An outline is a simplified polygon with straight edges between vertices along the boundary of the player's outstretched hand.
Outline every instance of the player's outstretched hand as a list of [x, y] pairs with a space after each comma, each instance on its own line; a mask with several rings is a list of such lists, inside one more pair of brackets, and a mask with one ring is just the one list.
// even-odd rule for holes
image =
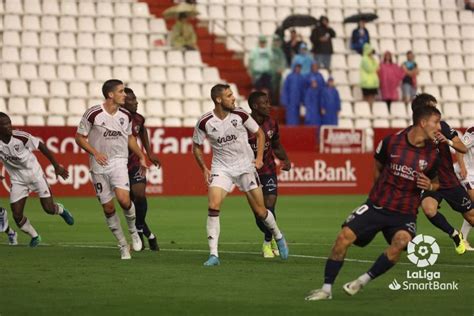
[[417, 187], [424, 190], [429, 190], [432, 188], [431, 181], [427, 176], [420, 172], [418, 174], [417, 183]]
[[291, 164], [290, 160], [286, 160], [282, 162], [282, 167], [281, 169], [285, 171], [289, 171], [291, 168]]
[[69, 172], [61, 165], [57, 165], [59, 166], [55, 167], [55, 172], [56, 176], [60, 176], [64, 179], [67, 179], [69, 176]]
[[161, 163], [157, 156], [153, 154], [149, 154], [151, 155], [148, 155], [148, 159], [156, 166], [159, 168], [161, 167]]
[[102, 166], [106, 166], [108, 164], [107, 157], [106, 155], [99, 152], [100, 153], [95, 154], [94, 157], [98, 164]]
[[263, 161], [259, 159], [257, 159], [253, 162], [255, 163], [255, 166], [258, 170], [259, 169], [263, 167]]

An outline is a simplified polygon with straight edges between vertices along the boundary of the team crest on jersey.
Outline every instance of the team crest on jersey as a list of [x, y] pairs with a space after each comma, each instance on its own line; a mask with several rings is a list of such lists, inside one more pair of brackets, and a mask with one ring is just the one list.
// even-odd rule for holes
[[20, 146], [21, 145], [18, 144], [14, 145], [15, 152], [16, 150], [18, 152], [20, 148]]
[[237, 127], [238, 121], [236, 119], [232, 119], [234, 120], [231, 120], [232, 125], [235, 127]]
[[139, 127], [138, 125], [134, 127], [135, 131], [135, 133], [137, 133], [138, 134], [140, 130], [140, 125]]
[[121, 118], [119, 119], [120, 125], [123, 125], [125, 121], [125, 119], [123, 118]]
[[268, 138], [272, 139], [270, 138], [272, 138], [274, 134], [273, 130], [269, 130], [268, 132], [267, 130], [267, 134]]
[[429, 163], [425, 160], [419, 160], [419, 170], [421, 171], [425, 170], [428, 164]]

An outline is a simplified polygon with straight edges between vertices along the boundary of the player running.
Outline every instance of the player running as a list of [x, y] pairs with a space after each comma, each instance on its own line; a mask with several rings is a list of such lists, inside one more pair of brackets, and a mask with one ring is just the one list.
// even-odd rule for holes
[[[285, 239], [278, 227], [272, 212], [265, 208], [263, 194], [255, 168], [260, 169], [263, 165], [263, 157], [265, 137], [255, 120], [243, 110], [235, 107], [235, 99], [229, 85], [217, 84], [211, 90], [211, 97], [215, 106], [214, 110], [206, 113], [198, 121], [195, 128], [193, 138], [193, 153], [197, 162], [203, 173], [205, 182], [208, 186], [208, 207], [207, 232], [210, 255], [204, 266], [215, 266], [220, 264], [218, 252], [218, 241], [220, 230], [220, 223], [219, 218], [221, 205], [233, 184], [237, 185], [241, 191], [245, 192], [248, 202], [256, 216], [261, 219], [271, 232], [276, 241], [282, 259], [288, 259], [288, 247]], [[203, 142], [208, 137], [213, 153], [211, 171], [207, 167], [203, 158]], [[248, 142], [247, 130], [257, 136], [257, 155], [255, 159], [251, 148]]]
[[[10, 195], [10, 203], [13, 217], [18, 227], [24, 232], [31, 236], [30, 247], [37, 247], [41, 241], [41, 237], [24, 214], [25, 203], [31, 191], [38, 194], [43, 210], [50, 215], [60, 215], [68, 225], [74, 225], [74, 220], [70, 212], [61, 204], [54, 202], [51, 192], [43, 171], [33, 151], [38, 150], [50, 161], [54, 168], [56, 175], [66, 179], [69, 177], [68, 171], [58, 164], [52, 153], [48, 149], [39, 139], [26, 132], [12, 129], [11, 120], [7, 114], [0, 112], [0, 159], [3, 163], [10, 177], [11, 184]], [[11, 240], [11, 245], [16, 241], [16, 235]], [[0, 180], [4, 178], [0, 175]]]
[[11, 245], [16, 245], [18, 244], [17, 237], [17, 233], [9, 226], [7, 210], [5, 208], [1, 207], [0, 208], [0, 232], [3, 232], [7, 234], [8, 238], [8, 244]]
[[416, 222], [417, 210], [421, 200], [421, 190], [428, 190], [434, 186], [439, 159], [432, 140], [440, 129], [440, 122], [441, 114], [435, 107], [425, 106], [416, 109], [413, 114], [413, 125], [407, 133], [401, 133], [388, 136], [378, 145], [375, 155], [375, 181], [366, 203], [355, 209], [344, 222], [335, 242], [325, 267], [323, 288], [311, 291], [305, 300], [326, 300], [332, 298], [332, 286], [342, 266], [349, 247], [353, 244], [363, 247], [369, 244], [379, 232], [382, 232], [386, 240], [390, 245], [379, 257], [368, 271], [352, 282], [344, 284], [343, 289], [349, 295], [354, 295], [372, 280], [386, 272], [396, 264], [405, 248], [416, 234]]
[[123, 83], [119, 80], [112, 79], [103, 83], [102, 90], [105, 100], [103, 104], [94, 106], [87, 110], [83, 116], [76, 134], [76, 143], [89, 154], [92, 181], [98, 198], [102, 206], [108, 227], [116, 238], [118, 242], [122, 259], [131, 259], [130, 250], [120, 224], [120, 220], [115, 211], [113, 198], [116, 197], [124, 213], [132, 240], [133, 250], [138, 251], [142, 250], [142, 244], [135, 225], [135, 205], [130, 199], [130, 188], [127, 167], [129, 148], [139, 157], [141, 167], [146, 168], [145, 158], [138, 145], [136, 139], [132, 134], [132, 116], [127, 110], [122, 108], [126, 96]]
[[[128, 162], [128, 172], [131, 189], [130, 195], [136, 209], [136, 227], [140, 238], [142, 242], [142, 250], [145, 249], [144, 239], [143, 236], [147, 237], [150, 250], [159, 251], [159, 247], [156, 236], [152, 233], [145, 220], [148, 208], [146, 196], [146, 187], [147, 179], [140, 165], [140, 159], [133, 151], [129, 151]], [[138, 101], [132, 89], [126, 87], [124, 90], [126, 94], [124, 106], [123, 107], [129, 111], [132, 117], [132, 133], [135, 137], [139, 137], [150, 161], [159, 168], [161, 164], [157, 156], [152, 153], [149, 140], [148, 133], [144, 125], [145, 119], [141, 114], [137, 113]]]
[[[471, 199], [471, 202], [474, 201], [474, 126], [472, 126], [467, 129], [462, 138], [462, 141], [468, 150], [466, 154], [462, 154], [458, 155], [458, 172], [459, 176]], [[472, 227], [467, 220], [464, 219], [461, 229], [461, 233], [464, 239], [465, 247], [467, 251], [474, 251], [474, 249], [467, 240], [468, 239], [468, 235]]]
[[[469, 223], [474, 224], [474, 211], [471, 200], [469, 196], [457, 177], [453, 167], [453, 162], [450, 147], [458, 152], [465, 153], [467, 149], [458, 136], [457, 132], [448, 125], [445, 121], [441, 121], [441, 131], [436, 134], [435, 140], [437, 144], [440, 159], [440, 163], [438, 172], [439, 178], [439, 187], [435, 187], [435, 190], [425, 190], [422, 194], [422, 207], [423, 211], [431, 223], [438, 228], [448, 234], [455, 244], [455, 249], [456, 253], [461, 255], [466, 251], [462, 233], [459, 233], [447, 220], [442, 213], [437, 210], [443, 199], [448, 203], [453, 210], [460, 212]], [[425, 105], [429, 105], [435, 107], [437, 103], [436, 99], [432, 95], [424, 93], [416, 96], [412, 102], [412, 110]]]
[[[278, 123], [270, 117], [270, 105], [268, 97], [265, 93], [258, 91], [250, 93], [248, 103], [252, 111], [251, 116], [258, 124], [262, 130], [265, 136], [265, 141], [263, 159], [263, 167], [257, 170], [263, 193], [265, 207], [276, 217], [275, 212], [275, 208], [278, 192], [278, 186], [274, 156], [276, 156], [282, 163], [282, 170], [287, 171], [291, 169], [291, 163], [280, 141]], [[278, 247], [273, 237], [271, 232], [259, 218], [255, 215], [257, 225], [264, 235], [264, 241], [262, 247], [263, 258], [273, 258], [279, 255]], [[254, 134], [248, 132], [249, 138], [249, 142], [256, 158], [257, 153], [257, 139]]]

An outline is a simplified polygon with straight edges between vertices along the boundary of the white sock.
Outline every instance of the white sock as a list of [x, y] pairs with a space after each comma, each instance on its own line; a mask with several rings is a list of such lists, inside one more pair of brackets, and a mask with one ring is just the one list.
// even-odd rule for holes
[[127, 222], [129, 233], [132, 234], [137, 232], [136, 226], [135, 225], [136, 221], [136, 217], [135, 206], [133, 202], [131, 202], [131, 206], [130, 209], [126, 210], [124, 210], [124, 214]]
[[38, 235], [38, 234], [34, 228], [30, 223], [29, 219], [27, 217], [25, 222], [20, 228], [22, 231], [28, 234], [33, 238], [37, 237]]
[[117, 214], [115, 212], [112, 216], [108, 217], [106, 217], [106, 221], [109, 228], [119, 243], [120, 246], [124, 246], [127, 245], [127, 242], [120, 224], [120, 220]]
[[14, 234], [15, 232], [9, 225], [6, 231], [7, 234]]
[[155, 239], [156, 237], [152, 232], [148, 238], [150, 240], [151, 239]]
[[210, 254], [215, 256], [218, 257], [218, 242], [220, 231], [220, 221], [219, 216], [208, 216], [207, 221], [207, 231], [209, 250], [210, 248]]
[[461, 228], [461, 232], [463, 236], [464, 240], [467, 240], [469, 233], [472, 227], [466, 220], [464, 220]]
[[358, 278], [358, 279], [361, 283], [364, 286], [368, 284], [372, 279], [368, 273], [365, 273]]
[[271, 245], [271, 241], [267, 241], [265, 239], [263, 244], [268, 246]]
[[332, 284], [326, 283], [324, 283], [322, 289], [325, 292], [331, 294], [332, 292]]
[[272, 233], [275, 239], [276, 240], [280, 240], [283, 236], [276, 223], [275, 217], [271, 211], [267, 210], [267, 215], [265, 219], [263, 219], [263, 222]]
[[57, 207], [56, 212], [56, 214], [60, 215], [62, 214], [64, 210], [62, 206], [57, 203], [55, 203], [56, 207]]

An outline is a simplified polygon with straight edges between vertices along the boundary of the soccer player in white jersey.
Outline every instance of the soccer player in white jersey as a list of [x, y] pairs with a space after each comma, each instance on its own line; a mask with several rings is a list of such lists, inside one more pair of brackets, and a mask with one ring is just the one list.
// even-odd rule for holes
[[[60, 215], [68, 225], [74, 225], [74, 220], [69, 211], [65, 209], [63, 205], [54, 202], [50, 189], [42, 169], [36, 157], [32, 152], [38, 150], [50, 161], [54, 168], [56, 174], [66, 180], [69, 176], [68, 171], [58, 164], [53, 155], [39, 139], [25, 132], [12, 129], [11, 120], [7, 114], [0, 112], [0, 159], [3, 163], [10, 177], [11, 186], [10, 193], [10, 203], [13, 217], [18, 227], [24, 232], [31, 236], [30, 247], [36, 247], [41, 242], [41, 238], [24, 213], [25, 202], [30, 192], [34, 192], [38, 194], [42, 206], [45, 212], [51, 215]], [[0, 180], [4, 178], [0, 175]]]
[[[220, 230], [219, 214], [221, 205], [227, 194], [231, 189], [233, 184], [237, 185], [241, 191], [245, 192], [248, 201], [254, 213], [268, 227], [277, 242], [281, 259], [288, 259], [288, 247], [285, 239], [278, 227], [273, 214], [265, 208], [262, 190], [256, 168], [260, 169], [263, 165], [263, 156], [265, 137], [259, 126], [251, 116], [242, 109], [235, 107], [235, 99], [229, 85], [217, 84], [211, 90], [211, 97], [215, 106], [214, 110], [203, 115], [198, 121], [195, 128], [193, 138], [193, 152], [196, 160], [204, 175], [204, 179], [208, 186], [208, 207], [207, 232], [210, 255], [204, 266], [215, 266], [220, 264], [218, 252], [218, 241]], [[203, 157], [203, 142], [207, 138], [211, 144], [213, 153], [211, 171], [207, 167]], [[248, 142], [248, 132], [257, 136], [257, 152], [255, 160], [253, 151]]]
[[[462, 138], [462, 141], [469, 151], [465, 154], [457, 154], [458, 160], [458, 174], [470, 197], [473, 202], [474, 200], [474, 126], [470, 126], [465, 132]], [[465, 219], [462, 225], [461, 232], [464, 238], [464, 243], [467, 251], [474, 251], [474, 249], [467, 240], [467, 237], [472, 227]]]
[[103, 84], [102, 90], [105, 100], [103, 104], [91, 107], [83, 116], [76, 134], [76, 143], [90, 155], [90, 164], [92, 181], [98, 198], [102, 206], [108, 227], [117, 239], [122, 259], [131, 259], [130, 250], [120, 224], [120, 220], [115, 211], [113, 198], [115, 196], [124, 212], [131, 238], [134, 251], [141, 251], [142, 244], [135, 226], [135, 207], [130, 198], [130, 188], [127, 165], [129, 149], [139, 156], [141, 168], [146, 168], [145, 158], [138, 145], [136, 139], [132, 134], [132, 121], [130, 113], [125, 109], [121, 107], [125, 101], [124, 85], [120, 80], [110, 79]]

